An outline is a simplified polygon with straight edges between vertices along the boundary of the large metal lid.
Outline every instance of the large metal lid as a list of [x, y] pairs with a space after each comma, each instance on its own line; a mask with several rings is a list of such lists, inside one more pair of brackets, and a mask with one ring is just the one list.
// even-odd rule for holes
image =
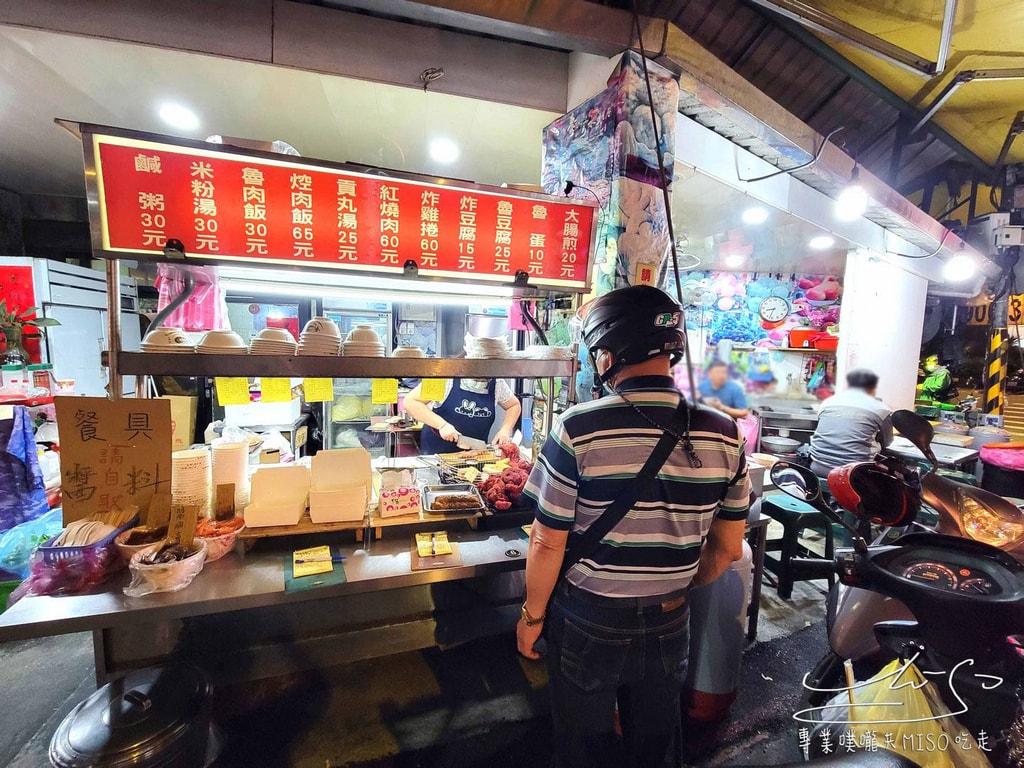
[[155, 768], [202, 765], [210, 721], [210, 687], [203, 674], [191, 666], [142, 669], [101, 688], [74, 709], [62, 722], [50, 743], [49, 758], [55, 768], [120, 768], [124, 766]]

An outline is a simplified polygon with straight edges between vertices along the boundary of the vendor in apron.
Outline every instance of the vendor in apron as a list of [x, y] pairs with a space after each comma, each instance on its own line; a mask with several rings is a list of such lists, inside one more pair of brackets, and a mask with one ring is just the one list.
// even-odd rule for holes
[[497, 405], [504, 409], [504, 415], [493, 442], [499, 445], [508, 442], [521, 413], [521, 405], [506, 382], [500, 379], [454, 379], [447, 382], [445, 398], [440, 403], [424, 401], [421, 386], [416, 386], [404, 399], [404, 409], [411, 417], [424, 424], [420, 444], [420, 452], [425, 455], [451, 453], [459, 450], [458, 443], [460, 438], [465, 437], [487, 442], [496, 418]]

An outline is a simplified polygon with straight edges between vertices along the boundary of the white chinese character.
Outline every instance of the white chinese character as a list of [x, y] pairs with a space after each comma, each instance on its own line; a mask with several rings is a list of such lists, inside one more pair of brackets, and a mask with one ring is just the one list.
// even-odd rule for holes
[[388, 218], [397, 219], [400, 215], [399, 205], [397, 201], [382, 201], [380, 205], [380, 216], [383, 218]]
[[197, 251], [219, 252], [219, 245], [216, 236], [212, 235], [201, 235], [197, 235], [196, 248]]
[[530, 248], [541, 248], [545, 247], [546, 234], [541, 233], [533, 233], [530, 237]]
[[511, 230], [512, 226], [512, 217], [498, 216], [496, 219], [496, 230]]
[[244, 214], [244, 220], [265, 221], [267, 213], [264, 205], [248, 203], [243, 206]]
[[295, 243], [294, 245], [293, 256], [307, 258], [313, 258], [314, 256], [312, 243]]
[[344, 229], [352, 230], [357, 229], [357, 216], [353, 213], [343, 213], [339, 218], [339, 226]]
[[193, 177], [197, 177], [200, 179], [212, 179], [214, 175], [214, 170], [212, 164], [210, 163], [199, 161], [193, 161], [190, 166], [190, 175]]
[[268, 247], [266, 241], [257, 239], [247, 240], [247, 247], [246, 254], [267, 255], [268, 253]]
[[474, 258], [471, 256], [460, 256], [458, 267], [459, 270], [475, 270], [476, 267]]
[[390, 250], [388, 251], [382, 251], [380, 263], [382, 264], [399, 265], [399, 260], [398, 253]]
[[474, 212], [460, 212], [460, 224], [466, 226], [476, 226], [476, 220], [477, 214]]
[[985, 730], [981, 730], [976, 737], [976, 741], [980, 750], [987, 752], [991, 752], [992, 748], [989, 744], [989, 737]]
[[495, 270], [499, 272], [506, 273], [510, 273], [510, 265], [507, 259], [497, 259], [495, 263]]
[[562, 248], [566, 250], [575, 250], [578, 246], [578, 239], [575, 237], [564, 237], [562, 241]]
[[422, 260], [422, 264], [421, 266], [425, 268], [430, 267], [436, 268], [438, 266], [436, 254], [423, 253], [421, 254]]
[[356, 183], [354, 180], [346, 179], [337, 179], [337, 192], [339, 196], [345, 196], [354, 197], [356, 194]]
[[135, 171], [159, 174], [162, 174], [161, 159], [159, 156], [148, 156], [141, 154], [135, 156], [134, 161]]
[[139, 206], [143, 210], [165, 211], [165, 203], [164, 194], [158, 193], [140, 192], [138, 196]]
[[546, 206], [540, 205], [534, 205], [532, 209], [532, 218], [536, 220], [543, 220], [547, 219], [548, 212]]
[[476, 237], [476, 231], [475, 227], [470, 227], [464, 226], [460, 228], [458, 239], [464, 241], [475, 241]]
[[889, 732], [884, 735], [884, 748], [889, 751], [895, 751], [896, 747], [895, 734]]
[[579, 219], [579, 212], [574, 209], [568, 209], [566, 213], [564, 220], [565, 222], [569, 222], [578, 223]]
[[215, 200], [207, 198], [194, 198], [194, 214], [208, 216], [217, 216], [217, 208]]
[[338, 260], [343, 261], [357, 261], [356, 248], [348, 245], [339, 245], [338, 250]]
[[342, 198], [338, 200], [337, 210], [339, 214], [348, 212], [353, 214], [357, 213], [357, 209], [352, 198]]
[[877, 734], [873, 731], [866, 731], [862, 734], [861, 743], [861, 747], [864, 751], [877, 752], [878, 748]]
[[478, 206], [478, 202], [476, 198], [471, 196], [463, 196], [460, 200], [460, 211], [476, 211]]
[[379, 191], [380, 201], [398, 201], [398, 188], [393, 186], [382, 185]]
[[498, 230], [495, 234], [495, 245], [511, 245], [511, 231], [505, 230]]
[[307, 174], [295, 174], [293, 173], [290, 178], [290, 186], [292, 190], [297, 190], [309, 192], [312, 188], [312, 177]]
[[427, 190], [423, 192], [421, 196], [421, 205], [424, 207], [435, 207], [439, 205], [439, 193]]
[[563, 228], [563, 235], [568, 236], [578, 236], [579, 232], [579, 227], [577, 223], [571, 222], [567, 222]]
[[292, 224], [313, 224], [313, 212], [308, 209], [296, 208], [292, 210]]
[[421, 237], [427, 237], [436, 238], [439, 234], [439, 223], [423, 221], [421, 224]]
[[848, 753], [856, 752], [857, 744], [857, 737], [853, 732], [848, 730], [840, 734], [839, 739], [839, 745], [844, 747]]
[[833, 753], [832, 731], [828, 728], [826, 728], [821, 731], [820, 737], [821, 743], [821, 753], [827, 755]]
[[214, 195], [215, 188], [212, 182], [207, 181], [193, 180], [191, 186], [193, 195], [200, 197], [208, 197], [212, 198]]
[[561, 267], [560, 278], [573, 278], [575, 274], [574, 268], [572, 265], [564, 264]]
[[381, 232], [391, 232], [397, 234], [399, 231], [399, 221], [396, 219], [385, 219], [381, 221]]
[[312, 195], [308, 192], [300, 192], [291, 192], [291, 203], [293, 207], [304, 207], [311, 208], [313, 203]]
[[165, 245], [166, 236], [164, 232], [159, 230], [144, 229], [143, 232], [143, 245], [153, 245], [161, 248]]
[[509, 201], [502, 200], [498, 202], [497, 211], [499, 216], [511, 216], [513, 212], [513, 204]]
[[264, 182], [264, 176], [261, 169], [247, 167], [242, 169], [242, 176], [243, 184], [248, 185], [262, 185]]
[[528, 273], [531, 274], [538, 275], [542, 274], [543, 269], [543, 265], [541, 263], [531, 262], [528, 268]]
[[434, 222], [439, 222], [439, 210], [436, 208], [425, 207], [421, 209], [421, 221]]
[[266, 203], [265, 196], [265, 189], [258, 187], [243, 187], [243, 202], [254, 202], [262, 204]]

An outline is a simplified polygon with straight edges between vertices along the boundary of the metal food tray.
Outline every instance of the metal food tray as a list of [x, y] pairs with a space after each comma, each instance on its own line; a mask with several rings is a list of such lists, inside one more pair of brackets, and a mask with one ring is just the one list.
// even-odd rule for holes
[[[422, 488], [421, 497], [423, 511], [430, 514], [471, 514], [485, 511], [485, 505], [483, 499], [475, 485], [467, 483], [461, 484], [427, 485]], [[477, 499], [479, 506], [475, 508], [468, 508], [455, 510], [435, 509], [434, 505], [439, 496], [470, 495]]]

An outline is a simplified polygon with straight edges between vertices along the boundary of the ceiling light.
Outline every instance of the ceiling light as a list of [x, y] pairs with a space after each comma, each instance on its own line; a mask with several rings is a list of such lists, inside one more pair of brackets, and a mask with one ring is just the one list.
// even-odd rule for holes
[[943, 269], [943, 276], [946, 281], [957, 283], [965, 281], [973, 277], [976, 272], [977, 266], [972, 258], [964, 254], [956, 254], [945, 262]]
[[859, 181], [859, 168], [855, 166], [851, 175], [851, 180], [839, 195], [835, 202], [834, 211], [836, 218], [841, 221], [850, 222], [854, 221], [864, 214], [867, 208], [868, 196], [866, 191]]
[[724, 261], [726, 266], [733, 269], [740, 267], [744, 262], [744, 257], [740, 254], [733, 253], [726, 256]]
[[809, 244], [810, 248], [817, 250], [825, 250], [835, 246], [835, 239], [828, 235], [819, 235], [810, 239]]
[[195, 130], [199, 125], [199, 118], [193, 111], [179, 104], [171, 103], [165, 103], [159, 107], [158, 113], [161, 119], [170, 126], [175, 129], [187, 131]]
[[763, 223], [768, 219], [769, 213], [766, 208], [759, 206], [754, 206], [744, 210], [742, 214], [742, 222], [748, 225], [759, 225]]
[[429, 152], [432, 159], [437, 162], [442, 163], [451, 163], [455, 161], [459, 158], [460, 152], [458, 147], [452, 140], [445, 138], [433, 139], [429, 146]]

